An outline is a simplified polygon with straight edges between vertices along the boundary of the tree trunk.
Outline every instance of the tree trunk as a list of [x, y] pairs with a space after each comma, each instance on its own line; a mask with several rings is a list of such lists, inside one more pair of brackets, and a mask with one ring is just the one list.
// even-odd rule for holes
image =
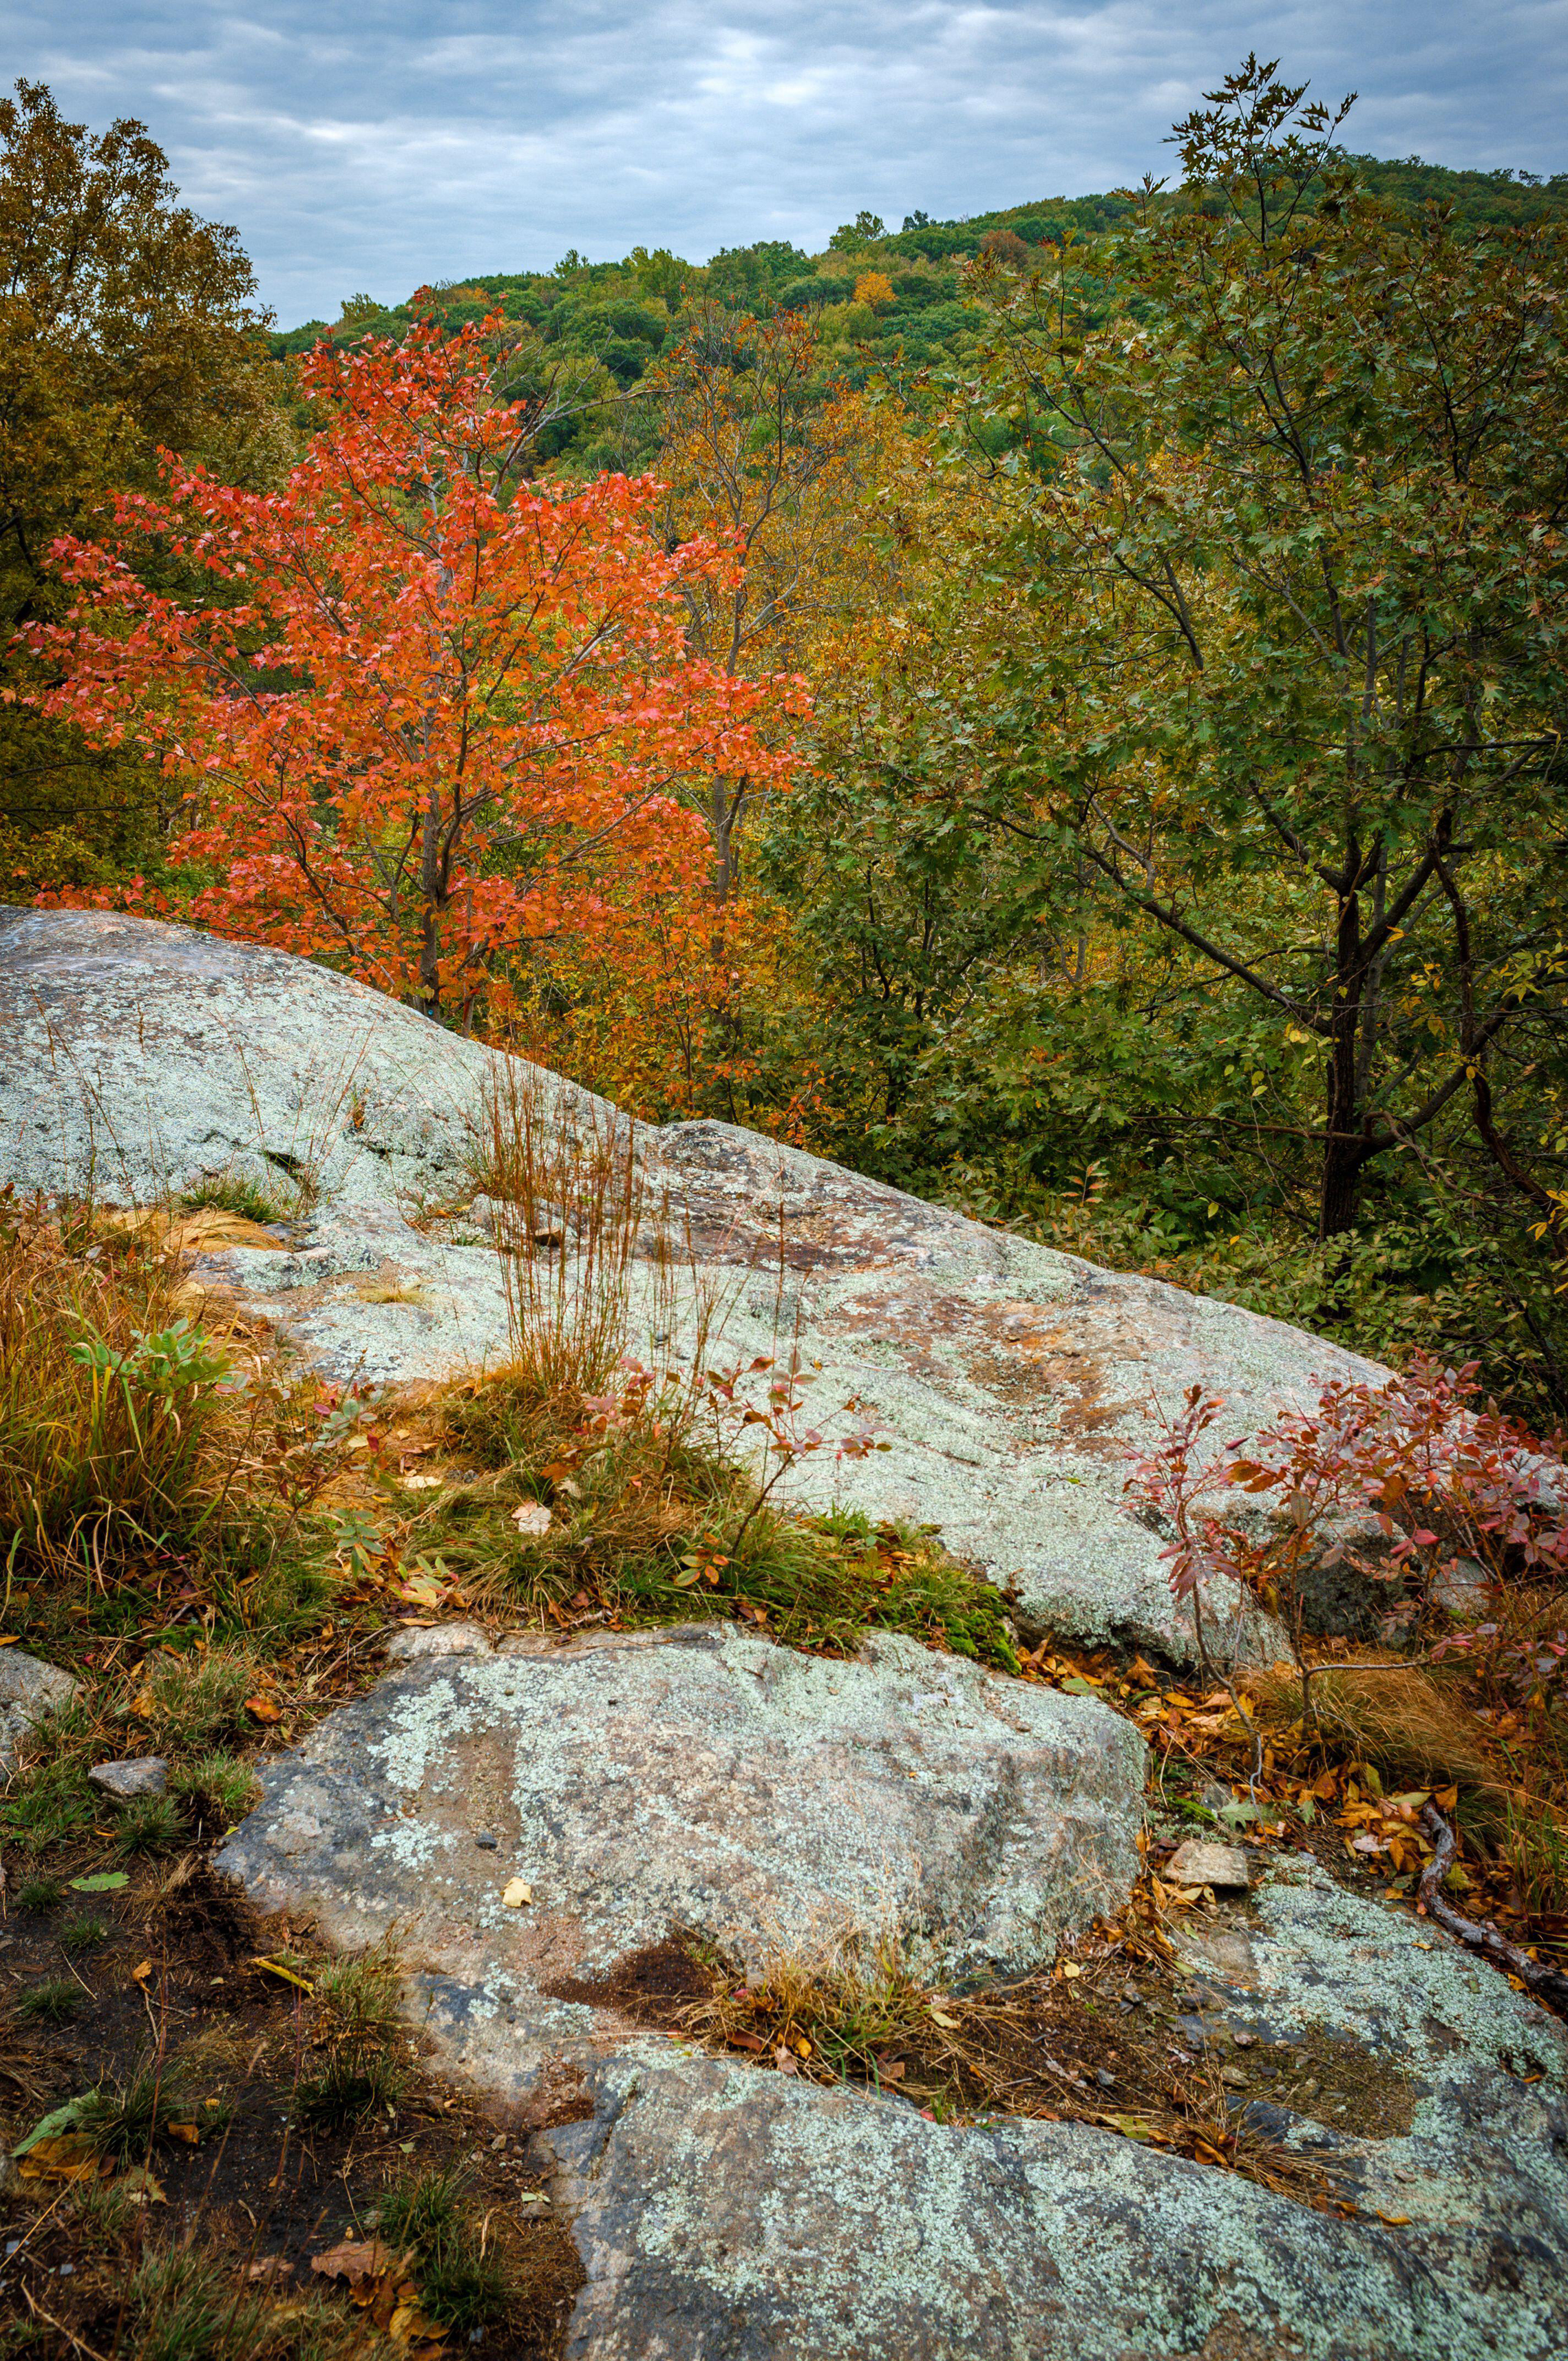
[[1326, 1073], [1326, 1132], [1321, 1175], [1319, 1235], [1321, 1241], [1342, 1235], [1354, 1228], [1359, 1191], [1359, 1177], [1367, 1151], [1359, 1137], [1359, 1039], [1365, 975], [1361, 953], [1359, 895], [1355, 889], [1361, 865], [1360, 848], [1352, 836], [1347, 842], [1334, 950], [1332, 1022]]

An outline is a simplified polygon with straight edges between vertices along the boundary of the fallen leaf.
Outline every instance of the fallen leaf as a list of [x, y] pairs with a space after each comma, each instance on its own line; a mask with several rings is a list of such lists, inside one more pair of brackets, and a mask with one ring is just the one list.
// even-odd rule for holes
[[146, 1982], [152, 1974], [152, 1962], [148, 1960], [144, 1960], [131, 1971], [131, 1980], [139, 1983]]
[[524, 1502], [511, 1512], [510, 1521], [520, 1534], [531, 1538], [542, 1538], [549, 1533], [553, 1522], [551, 1511], [545, 1504], [538, 1502]]
[[281, 1718], [281, 1709], [269, 1698], [258, 1696], [246, 1699], [246, 1709], [258, 1721], [269, 1724], [279, 1722]]
[[87, 2134], [72, 2130], [50, 2136], [34, 2136], [18, 2160], [17, 2170], [22, 2179], [58, 2179], [71, 2182], [100, 2178], [104, 2164]]
[[129, 1884], [129, 1875], [124, 1872], [102, 1872], [72, 1879], [70, 1883], [72, 1890], [86, 1893], [100, 1893], [120, 1891]]
[[154, 2175], [144, 2167], [136, 2167], [119, 2175], [111, 2184], [114, 2192], [137, 2204], [165, 2203], [167, 2200], [164, 2190]]
[[167, 2136], [193, 2147], [200, 2143], [200, 2132], [198, 2125], [194, 2122], [170, 2121], [163, 2126]]
[[413, 1474], [403, 1476], [400, 1479], [404, 1488], [423, 1490], [441, 1488], [443, 1479], [439, 1476], [429, 1474]]
[[948, 2029], [959, 2029], [962, 2021], [938, 2009], [934, 2004], [928, 2004], [928, 2012], [935, 2023]]
[[1389, 2215], [1373, 2208], [1376, 2219], [1387, 2226], [1409, 2226], [1412, 2217]]
[[308, 1994], [314, 1991], [311, 1982], [282, 1963], [269, 1958], [258, 1955], [253, 1958], [250, 1964], [283, 1980]]
[[81, 2098], [73, 2098], [47, 2114], [12, 2151], [13, 2156], [19, 2159], [40, 2142], [75, 2128], [79, 2123]]
[[368, 2240], [346, 2240], [311, 2259], [311, 2271], [324, 2278], [347, 2279], [351, 2291], [402, 2268], [403, 2256], [375, 2237]]
[[1082, 1974], [1081, 1967], [1076, 1962], [1069, 1960], [1062, 1962], [1060, 1972], [1064, 1979], [1070, 1981], [1078, 1980]]
[[504, 1907], [516, 1909], [532, 1903], [532, 1886], [520, 1877], [514, 1877], [507, 1885], [501, 1897]]
[[1146, 2119], [1127, 2114], [1108, 2114], [1096, 2117], [1098, 2121], [1117, 2130], [1124, 2136], [1132, 2139], [1157, 2144], [1169, 2144], [1171, 2135]]

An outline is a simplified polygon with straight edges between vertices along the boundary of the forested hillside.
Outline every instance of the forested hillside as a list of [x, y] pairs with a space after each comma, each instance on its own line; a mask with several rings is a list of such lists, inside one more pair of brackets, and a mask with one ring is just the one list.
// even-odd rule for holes
[[[620, 261], [590, 262], [573, 249], [551, 271], [482, 274], [433, 290], [441, 318], [455, 327], [496, 309], [536, 332], [553, 357], [583, 368], [584, 388], [611, 403], [635, 389], [696, 310], [711, 302], [758, 312], [794, 311], [812, 320], [822, 366], [851, 383], [887, 375], [907, 389], [912, 375], [959, 358], [977, 328], [963, 274], [986, 251], [1023, 263], [1067, 237], [1090, 241], [1126, 217], [1134, 195], [1124, 191], [1071, 198], [1058, 196], [952, 221], [932, 221], [917, 211], [894, 231], [867, 212], [837, 230], [825, 251], [814, 257], [787, 243], [765, 241], [720, 251], [704, 264], [639, 247]], [[1349, 158], [1361, 185], [1407, 212], [1440, 204], [1468, 230], [1568, 216], [1568, 175], [1451, 170], [1413, 159], [1398, 161]], [[613, 429], [598, 404], [578, 412], [550, 437], [550, 456], [589, 467], [617, 464], [652, 443], [639, 428], [634, 401], [617, 412]], [[415, 313], [412, 299], [389, 305], [358, 294], [345, 301], [340, 317], [273, 334], [269, 348], [278, 358], [304, 354], [323, 336], [347, 343], [367, 335], [402, 335]]]
[[[1252, 66], [1183, 126], [1169, 188], [1026, 204], [960, 223], [847, 224], [818, 257], [764, 243], [691, 264], [663, 251], [470, 280], [280, 335], [258, 317], [237, 242], [185, 214], [149, 141], [93, 142], [27, 92], [5, 120], [12, 282], [30, 291], [5, 314], [8, 629], [0, 843], [11, 896], [120, 901], [303, 950], [567, 1071], [653, 1118], [713, 1114], [787, 1137], [1084, 1254], [1234, 1297], [1396, 1360], [1422, 1346], [1482, 1363], [1486, 1381], [1538, 1422], [1568, 1414], [1568, 1061], [1563, 837], [1568, 184], [1346, 154], [1342, 123]], [[53, 247], [15, 194], [49, 176]], [[170, 333], [153, 367], [138, 323], [163, 302]]]

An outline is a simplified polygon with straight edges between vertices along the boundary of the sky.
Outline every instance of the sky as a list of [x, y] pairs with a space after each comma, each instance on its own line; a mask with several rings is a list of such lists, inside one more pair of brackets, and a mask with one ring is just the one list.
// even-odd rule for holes
[[787, 238], [813, 252], [863, 206], [895, 226], [916, 207], [938, 219], [1116, 186], [1170, 169], [1168, 129], [1252, 49], [1327, 99], [1360, 93], [1344, 137], [1362, 152], [1486, 169], [1568, 170], [1568, 0], [256, 0], [245, 6], [178, 0], [5, 0], [6, 72], [48, 82], [64, 113], [100, 129], [118, 115], [140, 118], [165, 149], [187, 203], [238, 229], [281, 325], [335, 314], [351, 293], [398, 301], [422, 283], [551, 267], [570, 247], [597, 260], [664, 244], [693, 261], [758, 238]]

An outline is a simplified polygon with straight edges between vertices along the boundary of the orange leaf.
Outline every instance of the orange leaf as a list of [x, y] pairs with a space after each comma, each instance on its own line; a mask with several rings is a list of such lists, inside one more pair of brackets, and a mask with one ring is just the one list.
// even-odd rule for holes
[[257, 1695], [246, 1700], [246, 1708], [256, 1719], [264, 1723], [277, 1723], [281, 1718], [281, 1710], [271, 1699]]

